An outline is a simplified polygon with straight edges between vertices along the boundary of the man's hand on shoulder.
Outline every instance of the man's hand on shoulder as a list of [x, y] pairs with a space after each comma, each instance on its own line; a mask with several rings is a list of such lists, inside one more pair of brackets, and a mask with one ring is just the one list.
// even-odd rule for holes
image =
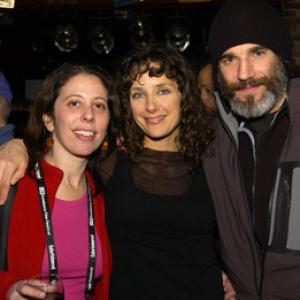
[[27, 167], [28, 161], [28, 156], [25, 145], [21, 139], [13, 139], [4, 144], [0, 146], [0, 204], [4, 203], [7, 197], [10, 185], [14, 184], [20, 179], [24, 176]]

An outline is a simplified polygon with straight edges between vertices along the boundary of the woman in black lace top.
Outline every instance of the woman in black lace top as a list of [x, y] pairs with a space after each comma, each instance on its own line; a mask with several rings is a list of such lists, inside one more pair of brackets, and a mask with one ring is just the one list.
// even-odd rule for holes
[[138, 50], [127, 56], [118, 67], [117, 82], [117, 91], [119, 98], [114, 102], [115, 122], [115, 131], [118, 137], [118, 148], [101, 167], [107, 185], [106, 202], [106, 220], [112, 247], [113, 265], [110, 293], [110, 300], [128, 299], [137, 300], [145, 299], [160, 300], [224, 299], [221, 270], [215, 251], [215, 243], [217, 231], [214, 209], [201, 162], [202, 157], [209, 152], [209, 146], [214, 134], [210, 121], [206, 118], [196, 93], [192, 72], [186, 61], [176, 50], [160, 45], [152, 45], [146, 49]]

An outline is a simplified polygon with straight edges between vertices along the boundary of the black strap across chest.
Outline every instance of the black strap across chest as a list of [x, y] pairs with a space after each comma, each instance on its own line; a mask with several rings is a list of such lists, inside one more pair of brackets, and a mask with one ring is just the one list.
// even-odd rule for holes
[[[46, 188], [42, 172], [39, 163], [36, 163], [35, 168], [36, 177], [36, 181], [38, 188], [38, 192], [46, 236], [46, 240], [48, 252], [49, 270], [50, 276], [54, 282], [58, 272], [57, 259], [56, 248], [55, 248], [53, 228], [52, 224], [50, 211], [47, 198]], [[92, 293], [94, 288], [94, 277], [96, 261], [96, 240], [94, 218], [93, 205], [93, 201], [90, 188], [87, 182], [88, 202], [88, 222], [89, 244], [89, 255], [85, 291], [86, 299], [90, 299]]]

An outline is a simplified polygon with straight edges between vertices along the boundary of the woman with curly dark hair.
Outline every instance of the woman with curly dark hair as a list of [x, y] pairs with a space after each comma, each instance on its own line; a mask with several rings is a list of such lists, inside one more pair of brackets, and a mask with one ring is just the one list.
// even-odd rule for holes
[[176, 50], [163, 45], [156, 44], [144, 49], [140, 49], [127, 55], [121, 62], [116, 78], [117, 93], [120, 97], [113, 103], [115, 132], [119, 138], [117, 149], [104, 164], [103, 176], [107, 183], [106, 202], [106, 220], [110, 237], [113, 257], [113, 268], [110, 292], [110, 300], [124, 299], [223, 299], [224, 295], [222, 286], [221, 271], [214, 249], [214, 243], [216, 236], [216, 221], [212, 202], [201, 162], [203, 156], [208, 152], [210, 143], [214, 136], [212, 126], [206, 118], [197, 95], [192, 72], [186, 60]]
[[199, 105], [197, 91], [194, 86], [192, 69], [182, 55], [175, 50], [155, 43], [152, 47], [129, 54], [123, 61], [117, 76], [117, 88], [119, 95], [119, 101], [114, 102], [117, 134], [123, 136], [123, 145], [132, 156], [144, 148], [144, 140], [145, 132], [133, 118], [131, 106], [131, 88], [134, 81], [139, 81], [144, 74], [148, 74], [150, 78], [160, 78], [165, 77], [176, 84], [176, 88], [180, 94], [180, 118], [178, 118], [178, 135], [176, 135], [176, 148], [192, 166], [196, 166], [200, 161], [203, 154], [214, 137], [210, 119], [203, 112], [203, 106]]

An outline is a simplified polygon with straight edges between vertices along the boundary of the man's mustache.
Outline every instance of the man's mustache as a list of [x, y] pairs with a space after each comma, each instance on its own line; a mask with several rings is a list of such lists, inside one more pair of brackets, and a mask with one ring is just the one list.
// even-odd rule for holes
[[229, 85], [229, 89], [232, 91], [236, 91], [251, 87], [256, 87], [262, 85], [266, 86], [266, 88], [269, 84], [269, 79], [264, 77], [257, 79], [252, 79], [252, 78], [245, 80], [241, 80], [237, 83], [231, 84]]

